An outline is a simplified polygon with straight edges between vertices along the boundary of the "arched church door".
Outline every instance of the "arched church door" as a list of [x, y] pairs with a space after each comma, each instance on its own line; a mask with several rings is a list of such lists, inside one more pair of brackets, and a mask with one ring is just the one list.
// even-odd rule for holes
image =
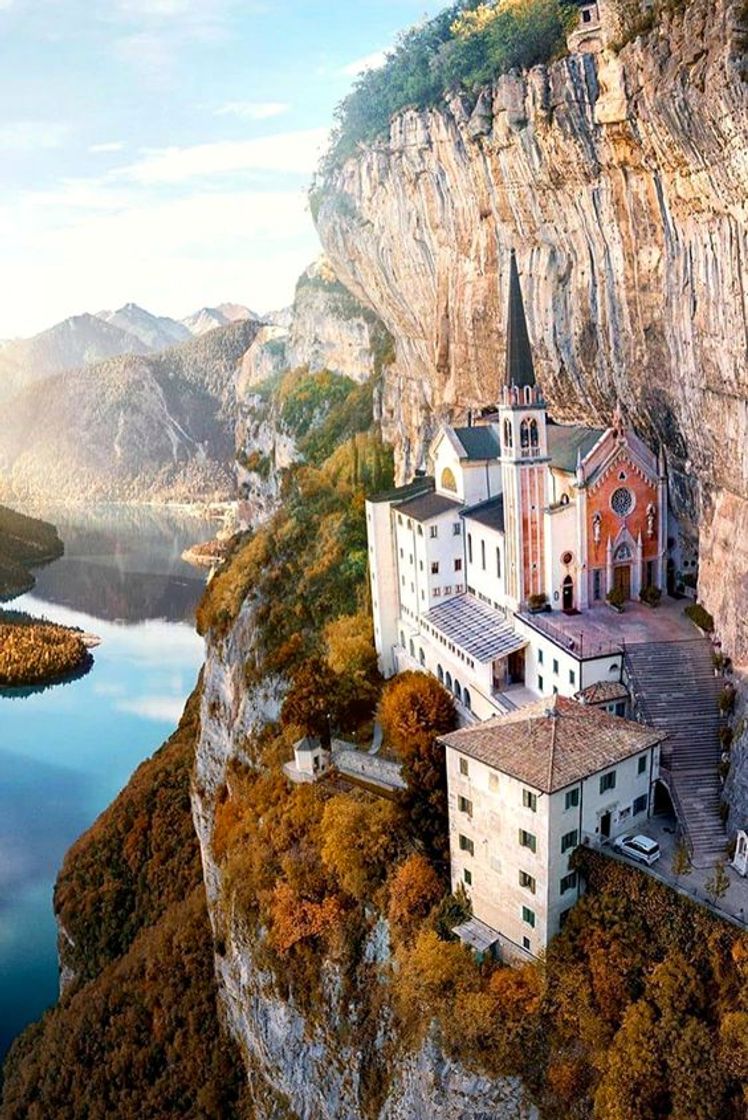
[[562, 605], [564, 610], [572, 610], [574, 606], [574, 588], [573, 581], [571, 576], [566, 576], [563, 582], [562, 589]]

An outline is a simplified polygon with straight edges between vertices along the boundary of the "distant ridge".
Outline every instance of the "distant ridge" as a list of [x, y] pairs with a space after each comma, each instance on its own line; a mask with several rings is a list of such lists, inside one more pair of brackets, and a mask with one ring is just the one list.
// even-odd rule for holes
[[41, 497], [63, 501], [196, 501], [230, 497], [233, 492], [235, 401], [234, 374], [261, 324], [244, 319], [157, 354], [126, 354], [35, 382], [15, 396], [10, 406], [0, 409], [0, 496], [7, 500], [26, 501]]

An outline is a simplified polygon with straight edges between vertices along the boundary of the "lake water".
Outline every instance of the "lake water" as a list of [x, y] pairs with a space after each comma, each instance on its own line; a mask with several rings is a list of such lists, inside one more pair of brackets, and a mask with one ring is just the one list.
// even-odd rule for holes
[[102, 637], [91, 672], [78, 680], [31, 694], [0, 691], [0, 1055], [24, 1025], [38, 1018], [57, 996], [56, 929], [52, 909], [53, 883], [66, 850], [120, 791], [137, 765], [157, 748], [174, 730], [203, 660], [202, 642], [193, 629], [193, 613], [204, 584], [204, 574], [180, 560], [183, 549], [214, 534], [215, 526], [204, 519], [168, 510], [108, 507], [94, 510], [46, 509], [37, 514], [56, 524], [67, 548], [64, 557], [38, 572], [35, 590], [6, 605], [84, 628]]

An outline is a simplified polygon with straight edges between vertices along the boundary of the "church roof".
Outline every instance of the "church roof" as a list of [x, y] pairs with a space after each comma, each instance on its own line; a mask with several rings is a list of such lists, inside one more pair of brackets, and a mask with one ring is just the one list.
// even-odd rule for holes
[[455, 597], [431, 609], [423, 619], [449, 641], [456, 645], [470, 657], [482, 663], [486, 663], [525, 647], [528, 643], [526, 639], [515, 632], [502, 614], [470, 595], [464, 594]]
[[451, 509], [462, 509], [462, 503], [438, 493], [428, 492], [407, 501], [397, 506], [397, 511], [417, 521], [424, 522]]
[[663, 731], [611, 715], [597, 707], [581, 704], [568, 698], [557, 695], [543, 698], [512, 713], [461, 729], [439, 738], [444, 745], [486, 764], [540, 791], [552, 793], [609, 768], [638, 753], [654, 746], [666, 737]]
[[498, 437], [494, 429], [486, 424], [481, 426], [457, 428], [453, 429], [454, 433], [465, 451], [465, 457], [469, 460], [485, 460], [499, 458], [501, 449]]
[[509, 296], [506, 349], [506, 373], [505, 382], [509, 386], [515, 385], [519, 387], [532, 386], [536, 384], [532, 354], [527, 327], [515, 253], [512, 249], [510, 267]]
[[579, 425], [562, 425], [549, 422], [547, 426], [548, 449], [552, 467], [573, 474], [576, 470], [579, 453], [583, 461], [600, 438], [604, 433], [604, 429], [597, 429]]
[[385, 502], [401, 502], [421, 494], [433, 491], [435, 484], [434, 478], [430, 476], [420, 476], [415, 478], [409, 483], [370, 495], [367, 500], [374, 503]]
[[475, 505], [466, 508], [461, 511], [461, 516], [484, 526], [504, 532], [504, 497], [503, 493]]

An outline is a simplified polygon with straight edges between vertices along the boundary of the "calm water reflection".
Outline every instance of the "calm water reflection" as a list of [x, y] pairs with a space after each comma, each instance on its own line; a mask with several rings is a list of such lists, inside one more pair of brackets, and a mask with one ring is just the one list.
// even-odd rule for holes
[[39, 572], [35, 591], [14, 601], [11, 606], [98, 633], [104, 641], [95, 652], [95, 666], [87, 676], [44, 692], [0, 694], [0, 1051], [57, 996], [56, 932], [51, 903], [54, 878], [67, 848], [115, 796], [139, 762], [152, 753], [173, 730], [202, 662], [202, 644], [192, 626], [193, 611], [204, 585], [201, 573], [180, 561], [182, 549], [211, 535], [212, 527], [203, 520], [169, 511], [109, 507], [91, 511], [46, 509], [38, 513], [57, 524], [66, 546], [65, 557]]

